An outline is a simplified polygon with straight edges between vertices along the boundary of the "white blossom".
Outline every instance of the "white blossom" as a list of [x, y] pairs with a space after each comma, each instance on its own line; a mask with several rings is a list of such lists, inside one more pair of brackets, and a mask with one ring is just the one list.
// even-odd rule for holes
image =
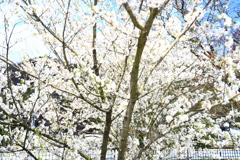
[[189, 119], [188, 115], [182, 114], [184, 115], [179, 115], [178, 118], [179, 116], [179, 121], [182, 122], [188, 121]]
[[166, 117], [166, 122], [168, 123], [172, 121], [173, 119], [173, 117], [169, 115], [167, 116]]
[[126, 3], [129, 1], [127, 0], [117, 0], [117, 3], [121, 5], [121, 4]]
[[165, 1], [163, 0], [148, 0], [147, 3], [149, 7], [153, 8], [157, 8], [161, 6], [161, 4]]

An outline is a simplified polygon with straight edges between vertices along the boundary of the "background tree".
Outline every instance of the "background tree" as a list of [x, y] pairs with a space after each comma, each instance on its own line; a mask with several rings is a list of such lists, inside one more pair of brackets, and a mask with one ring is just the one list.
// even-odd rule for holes
[[[43, 148], [65, 159], [80, 157], [89, 159], [89, 149], [101, 150], [101, 159], [106, 159], [106, 151], [117, 147], [119, 160], [125, 159], [154, 158], [160, 150], [166, 153], [173, 147], [178, 148], [180, 152], [191, 148], [201, 141], [205, 144], [217, 147], [221, 147], [229, 143], [216, 141], [215, 136], [225, 136], [230, 140], [220, 129], [219, 123], [231, 120], [239, 114], [238, 110], [233, 110], [224, 117], [217, 117], [210, 111], [213, 107], [239, 101], [239, 82], [237, 74], [239, 70], [239, 64], [235, 62], [239, 57], [239, 45], [235, 45], [234, 50], [232, 41], [237, 40], [237, 30], [239, 22], [232, 23], [231, 18], [221, 12], [214, 12], [218, 6], [215, 1], [188, 0], [184, 1], [167, 0], [163, 1], [150, 0], [146, 1], [130, 1], [120, 0], [116, 2], [112, 1], [80, 1], [74, 0], [62, 1], [42, 0], [44, 1], [20, 0], [8, 3], [12, 10], [4, 15], [5, 38], [3, 52], [0, 58], [5, 67], [2, 67], [0, 85], [2, 89], [1, 113], [5, 118], [0, 120], [5, 134], [3, 139], [11, 139], [11, 145], [16, 145], [37, 160], [37, 156], [31, 151], [37, 148]], [[35, 30], [34, 34], [40, 35], [54, 57], [45, 56], [33, 60], [25, 59], [20, 66], [15, 64], [8, 59], [11, 48], [12, 25], [8, 24], [13, 13], [17, 15], [22, 24], [33, 26]], [[95, 128], [94, 135], [98, 135], [103, 139], [95, 138], [87, 138], [82, 135], [76, 136], [78, 129], [77, 124], [86, 122], [84, 130]], [[28, 77], [17, 84], [12, 83], [10, 67], [17, 69], [16, 74], [24, 74]], [[36, 114], [40, 114], [49, 124], [43, 123], [36, 127], [30, 125]], [[217, 46], [215, 44], [220, 37], [225, 37], [225, 41]], [[32, 90], [27, 98], [23, 96], [28, 89]]]

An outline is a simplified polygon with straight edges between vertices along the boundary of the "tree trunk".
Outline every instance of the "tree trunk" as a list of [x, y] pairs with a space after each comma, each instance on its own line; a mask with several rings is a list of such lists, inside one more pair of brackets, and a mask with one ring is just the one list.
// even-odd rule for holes
[[138, 40], [138, 45], [137, 52], [132, 70], [131, 74], [130, 89], [131, 89], [130, 98], [123, 122], [123, 126], [121, 136], [120, 146], [119, 149], [118, 160], [124, 160], [125, 153], [127, 148], [127, 140], [129, 129], [129, 127], [132, 117], [133, 110], [139, 94], [138, 89], [138, 82], [139, 66], [141, 59], [142, 54], [147, 38], [148, 33], [144, 31], [142, 31]]
[[[131, 121], [134, 108], [135, 105], [139, 95], [140, 94], [138, 90], [138, 82], [139, 70], [141, 58], [145, 45], [147, 41], [147, 36], [148, 36], [154, 20], [157, 15], [159, 12], [160, 11], [156, 8], [152, 9], [150, 9], [150, 15], [143, 29], [141, 30], [140, 35], [138, 39], [137, 50], [135, 57], [135, 59], [132, 70], [131, 74], [130, 85], [130, 98], [125, 115], [124, 117], [122, 130], [121, 135], [121, 139], [120, 143], [118, 156], [118, 160], [124, 160], [125, 158], [125, 154], [127, 147], [127, 139], [129, 132], [129, 128]], [[136, 21], [135, 19], [133, 22], [133, 24], [135, 20]]]
[[111, 117], [112, 115], [112, 108], [110, 111], [106, 113], [105, 127], [104, 129], [103, 140], [101, 150], [101, 160], [105, 160], [106, 159], [107, 149], [109, 138], [110, 129], [112, 121]]

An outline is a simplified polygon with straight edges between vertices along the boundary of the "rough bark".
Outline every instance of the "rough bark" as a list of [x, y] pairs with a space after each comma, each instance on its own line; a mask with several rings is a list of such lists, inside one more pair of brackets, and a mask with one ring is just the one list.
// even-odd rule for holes
[[112, 110], [110, 110], [110, 111], [106, 113], [106, 116], [105, 125], [103, 139], [101, 151], [101, 160], [105, 160], [106, 159], [107, 149], [109, 138], [110, 131], [112, 120]]

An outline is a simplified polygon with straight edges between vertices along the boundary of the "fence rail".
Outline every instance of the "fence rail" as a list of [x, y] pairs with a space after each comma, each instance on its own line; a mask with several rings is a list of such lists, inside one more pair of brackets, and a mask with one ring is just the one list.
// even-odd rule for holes
[[188, 150], [184, 152], [180, 153], [179, 153], [175, 150], [170, 151], [167, 155], [168, 156], [164, 156], [163, 154], [160, 154], [159, 159], [169, 160], [170, 159], [240, 159], [240, 150], [238, 149], [197, 149], [195, 150], [190, 151]]
[[[240, 149], [206, 149], [190, 150], [180, 153], [176, 152], [178, 151], [174, 149], [169, 152], [165, 153], [165, 157], [163, 153], [153, 156], [160, 160], [171, 160], [180, 159], [185, 160], [183, 159], [190, 160], [195, 160], [193, 159], [199, 160], [216, 159], [214, 160], [221, 159], [240, 159]], [[0, 150], [0, 160], [30, 160], [34, 159], [25, 152], [6, 153], [2, 153]], [[40, 150], [33, 151], [33, 152], [39, 159], [46, 160], [57, 160], [61, 158], [57, 156], [52, 153], [47, 152], [43, 152]], [[109, 151], [107, 155], [106, 160], [116, 160], [117, 158], [117, 151]], [[96, 159], [96, 160], [100, 159], [99, 155], [101, 154], [97, 151], [93, 151], [88, 154], [92, 159]], [[80, 160], [83, 158], [78, 158], [75, 160]]]

